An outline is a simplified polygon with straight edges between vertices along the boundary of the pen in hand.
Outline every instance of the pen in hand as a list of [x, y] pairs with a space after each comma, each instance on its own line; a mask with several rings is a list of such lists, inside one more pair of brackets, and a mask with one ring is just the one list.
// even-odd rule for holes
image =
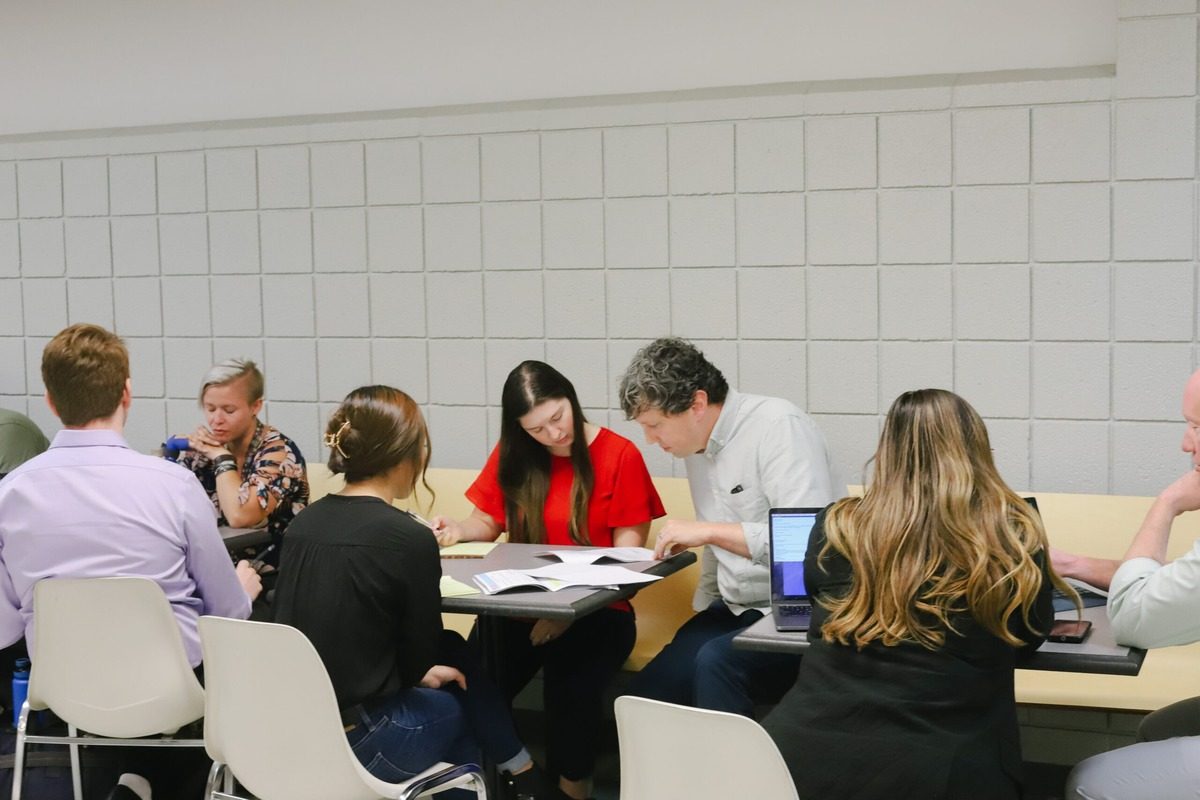
[[410, 510], [406, 510], [405, 512], [416, 521], [430, 529], [436, 531], [435, 526], [429, 521], [418, 514]]
[[267, 556], [276, 548], [276, 544], [272, 544], [263, 550], [250, 562], [250, 566], [257, 572], [259, 572], [264, 564]]
[[456, 543], [459, 541], [459, 537], [450, 533], [451, 529], [444, 517], [435, 517], [436, 523], [427, 520], [412, 512], [408, 512], [418, 521], [425, 525], [430, 529], [438, 543], [440, 548], [444, 548]]

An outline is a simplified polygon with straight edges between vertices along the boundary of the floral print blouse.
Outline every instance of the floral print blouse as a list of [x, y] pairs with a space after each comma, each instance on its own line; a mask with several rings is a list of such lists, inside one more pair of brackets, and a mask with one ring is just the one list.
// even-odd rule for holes
[[[278, 545], [289, 523], [308, 503], [309, 492], [304, 459], [295, 443], [275, 428], [258, 421], [248, 449], [248, 455], [242, 470], [242, 482], [239, 492], [239, 503], [257, 502], [260, 508], [267, 508], [272, 494], [277, 498], [277, 503], [267, 522], [272, 543]], [[218, 525], [228, 524], [219, 506], [213, 464], [208, 458], [193, 450], [181, 452], [177, 462], [194, 473], [210, 496], [218, 515]]]

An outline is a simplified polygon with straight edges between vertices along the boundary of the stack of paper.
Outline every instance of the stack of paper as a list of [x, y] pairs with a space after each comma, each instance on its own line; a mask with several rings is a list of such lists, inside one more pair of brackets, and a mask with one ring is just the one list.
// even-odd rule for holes
[[571, 564], [593, 564], [601, 560], [611, 560], [626, 563], [649, 561], [655, 560], [653, 549], [641, 547], [609, 547], [603, 548], [561, 550], [551, 550], [539, 553], [536, 555], [555, 557], [564, 563]]
[[474, 575], [474, 581], [485, 594], [493, 594], [510, 589], [522, 587], [556, 591], [564, 588], [581, 586], [604, 588], [614, 588], [621, 585], [647, 583], [659, 580], [660, 576], [649, 575], [618, 566], [600, 566], [589, 564], [561, 563], [533, 569], [519, 570], [500, 570]]

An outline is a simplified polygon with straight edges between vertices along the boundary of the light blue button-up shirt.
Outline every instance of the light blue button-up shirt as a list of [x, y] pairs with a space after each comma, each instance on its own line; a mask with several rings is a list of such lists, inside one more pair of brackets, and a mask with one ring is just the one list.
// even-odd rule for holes
[[1187, 644], [1200, 640], [1200, 542], [1196, 542], [1187, 553], [1165, 565], [1150, 557], [1134, 558], [1121, 564], [1110, 581], [1108, 611], [1114, 636], [1118, 643], [1141, 648], [1153, 648]]
[[720, 598], [734, 614], [769, 605], [769, 569], [768, 512], [771, 507], [822, 507], [843, 496], [845, 486], [835, 483], [835, 471], [823, 435], [813, 420], [793, 404], [783, 399], [739, 393], [730, 389], [704, 451], [684, 459], [697, 519], [712, 522], [741, 522], [751, 558], [709, 545], [702, 552], [700, 578], [692, 605], [699, 612]]
[[0, 646], [6, 646], [31, 633], [33, 586], [42, 578], [132, 576], [152, 578], [162, 587], [180, 626], [185, 649], [193, 667], [202, 661], [196, 620], [203, 613], [245, 619], [250, 612], [250, 601], [241, 585], [217, 529], [213, 506], [194, 475], [178, 465], [133, 451], [119, 434], [110, 430], [60, 430], [46, 452], [24, 463], [0, 483]]

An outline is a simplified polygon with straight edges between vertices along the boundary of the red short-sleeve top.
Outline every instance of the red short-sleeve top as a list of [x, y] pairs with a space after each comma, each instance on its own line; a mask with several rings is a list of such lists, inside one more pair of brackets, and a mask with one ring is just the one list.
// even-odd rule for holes
[[[613, 546], [613, 529], [619, 527], [637, 525], [665, 515], [665, 510], [640, 453], [635, 445], [627, 439], [603, 427], [589, 446], [594, 476], [588, 511], [589, 539], [593, 546]], [[550, 483], [543, 511], [547, 545], [575, 545], [569, 534], [570, 494], [574, 473], [569, 457], [552, 456]], [[466, 497], [478, 508], [492, 517], [502, 530], [507, 530], [504, 496], [499, 483], [499, 445], [491, 453], [483, 470], [466, 492]]]

